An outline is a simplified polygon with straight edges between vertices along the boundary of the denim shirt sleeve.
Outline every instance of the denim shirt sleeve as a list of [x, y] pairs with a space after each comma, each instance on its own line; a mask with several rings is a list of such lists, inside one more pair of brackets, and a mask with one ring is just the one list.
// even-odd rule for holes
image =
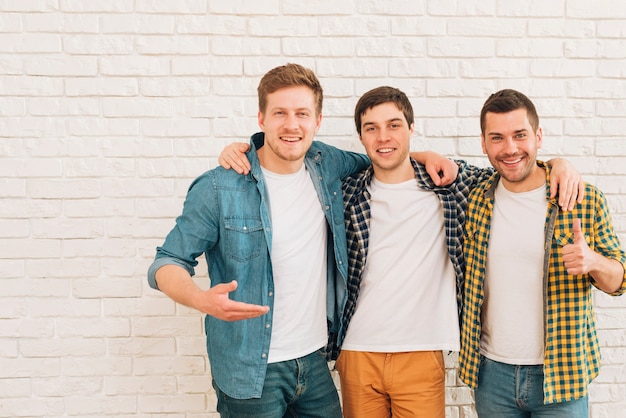
[[194, 268], [198, 263], [197, 258], [213, 246], [217, 240], [219, 231], [217, 197], [213, 186], [213, 176], [210, 171], [195, 179], [189, 188], [181, 215], [177, 217], [174, 228], [168, 234], [163, 245], [157, 248], [155, 258], [148, 271], [148, 283], [153, 289], [158, 289], [155, 276], [158, 269], [165, 265], [177, 265], [185, 269], [191, 276], [195, 274]]

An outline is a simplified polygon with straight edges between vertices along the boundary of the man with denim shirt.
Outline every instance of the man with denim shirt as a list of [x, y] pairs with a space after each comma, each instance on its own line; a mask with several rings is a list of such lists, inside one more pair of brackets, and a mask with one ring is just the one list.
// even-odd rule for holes
[[[322, 87], [313, 72], [294, 63], [270, 70], [260, 81], [258, 122], [263, 132], [252, 135], [249, 155], [250, 172], [245, 175], [219, 168], [209, 171], [194, 181], [189, 189], [182, 214], [157, 254], [148, 274], [149, 284], [178, 302], [206, 313], [207, 349], [221, 416], [267, 418], [289, 416], [331, 418], [341, 416], [340, 404], [322, 349], [326, 344], [328, 331], [336, 330], [345, 298], [347, 259], [342, 212], [341, 182], [343, 178], [366, 167], [370, 161], [363, 155], [347, 152], [312, 140], [321, 123]], [[197, 259], [203, 252], [206, 256], [212, 288], [203, 291], [191, 280]]]
[[[205, 325], [208, 355], [221, 417], [342, 417], [339, 401], [322, 349], [327, 341], [327, 318], [334, 325], [346, 272], [345, 234], [342, 223], [341, 180], [349, 174], [362, 169], [370, 163], [365, 156], [343, 151], [312, 140], [321, 123], [322, 88], [313, 72], [298, 65], [288, 64], [269, 71], [259, 83], [259, 125], [264, 132], [251, 136], [251, 172], [246, 176], [221, 168], [213, 169], [196, 179], [189, 189], [182, 214], [157, 253], [148, 275], [150, 286], [159, 289], [178, 302], [206, 313]], [[191, 280], [198, 258], [203, 252], [206, 256], [212, 288], [203, 291]], [[280, 194], [285, 189], [290, 195]]]

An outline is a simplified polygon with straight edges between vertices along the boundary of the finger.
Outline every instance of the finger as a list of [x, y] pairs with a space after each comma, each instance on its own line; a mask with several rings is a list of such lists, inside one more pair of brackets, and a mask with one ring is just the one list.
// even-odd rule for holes
[[571, 197], [570, 185], [568, 180], [564, 180], [558, 184], [559, 205], [563, 210], [567, 210], [568, 205]]
[[439, 186], [441, 183], [439, 168], [435, 168], [428, 166], [426, 168], [427, 172], [433, 181], [435, 185]]
[[578, 203], [582, 203], [583, 201], [585, 189], [585, 183], [582, 181], [580, 181], [578, 187], [578, 192], [577, 201]]
[[584, 240], [584, 236], [582, 232], [581, 225], [581, 219], [579, 218], [575, 218], [572, 225], [572, 229], [574, 236], [574, 242], [577, 242], [581, 240]]
[[217, 293], [224, 293], [226, 294], [232, 292], [237, 289], [238, 284], [236, 280], [232, 280], [231, 282], [227, 283], [221, 283], [214, 286], [212, 290]]

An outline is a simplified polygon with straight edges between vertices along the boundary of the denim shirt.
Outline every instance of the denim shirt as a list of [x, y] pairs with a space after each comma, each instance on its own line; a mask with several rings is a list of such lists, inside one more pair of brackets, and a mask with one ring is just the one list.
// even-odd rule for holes
[[[272, 246], [272, 226], [267, 191], [256, 150], [263, 145], [264, 133], [257, 133], [251, 137], [251, 151], [247, 154], [251, 164], [251, 172], [247, 176], [219, 167], [200, 175], [190, 186], [181, 215], [176, 220], [176, 224], [157, 251], [155, 259], [148, 271], [148, 280], [151, 288], [158, 289], [154, 274], [160, 267], [170, 264], [181, 266], [194, 276], [198, 256], [205, 254], [211, 286], [236, 279], [239, 287], [230, 294], [231, 299], [248, 303], [270, 306], [269, 313], [253, 319], [229, 322], [207, 315], [205, 319], [207, 350], [213, 378], [220, 389], [229, 396], [241, 399], [260, 397], [264, 385], [273, 316], [274, 286], [270, 253]], [[347, 256], [341, 185], [342, 179], [353, 173], [360, 171], [369, 165], [369, 159], [364, 155], [343, 151], [315, 140], [303, 160], [312, 179], [329, 226], [327, 276], [327, 314], [330, 332], [337, 332], [346, 297]]]

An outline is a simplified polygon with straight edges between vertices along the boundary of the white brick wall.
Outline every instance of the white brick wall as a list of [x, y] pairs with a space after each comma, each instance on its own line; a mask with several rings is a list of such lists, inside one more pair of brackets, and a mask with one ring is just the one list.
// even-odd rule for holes
[[[617, 232], [626, 241], [626, 3], [621, 0], [485, 1], [420, 0], [385, 2], [365, 1], [235, 0], [0, 0], [0, 339], [0, 417], [217, 417], [204, 346], [201, 316], [147, 288], [145, 270], [180, 210], [189, 181], [215, 164], [218, 153], [229, 141], [245, 141], [256, 129], [256, 88], [259, 78], [272, 67], [294, 61], [315, 69], [325, 88], [325, 118], [319, 139], [349, 149], [362, 150], [353, 133], [352, 110], [359, 95], [376, 85], [391, 84], [409, 93], [417, 115], [414, 149], [431, 149], [485, 166], [479, 145], [478, 112], [487, 95], [506, 86], [524, 91], [537, 103], [545, 131], [544, 157], [565, 156], [608, 195]], [[596, 310], [604, 360], [600, 377], [591, 385], [590, 408], [592, 418], [620, 417], [626, 407], [626, 299], [596, 294]], [[448, 418], [474, 418], [471, 392], [457, 381], [454, 356], [448, 358]], [[206, 274], [197, 279], [207, 287]]]

